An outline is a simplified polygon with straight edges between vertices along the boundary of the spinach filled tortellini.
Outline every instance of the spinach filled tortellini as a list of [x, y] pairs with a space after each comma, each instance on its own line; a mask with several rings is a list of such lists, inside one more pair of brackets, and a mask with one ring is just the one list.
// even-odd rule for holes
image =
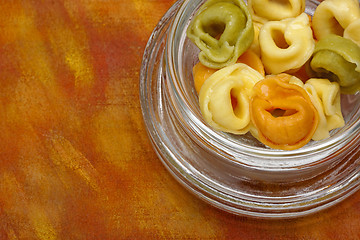
[[303, 12], [301, 15], [295, 18], [290, 18], [279, 21], [270, 21], [264, 24], [259, 33], [259, 41], [261, 52], [261, 56], [265, 69], [268, 74], [277, 74], [279, 73], [297, 69], [304, 65], [313, 53], [315, 42], [312, 31], [310, 27], [308, 16]]
[[305, 0], [285, 0], [281, 1], [261, 0], [248, 0], [248, 6], [253, 17], [254, 21], [265, 23], [267, 21], [281, 20], [287, 18], [292, 18], [297, 16], [304, 12], [305, 8]]
[[208, 67], [218, 69], [235, 63], [238, 57], [249, 48], [253, 41], [254, 37], [254, 29], [250, 13], [243, 0], [209, 0], [202, 5], [194, 18], [191, 22], [187, 30], [187, 35], [191, 41], [195, 43], [200, 50], [199, 59], [202, 64]]
[[359, 4], [358, 0], [324, 0], [316, 9], [312, 21], [314, 33], [315, 37], [319, 40], [331, 34], [343, 36], [344, 32], [349, 25], [356, 20], [360, 18], [360, 11]]
[[[251, 129], [251, 125], [249, 109], [249, 103], [252, 89], [256, 82], [264, 78], [258, 71], [257, 71], [245, 64], [241, 63], [236, 63], [236, 64], [223, 68], [215, 72], [206, 80], [201, 88], [199, 95], [199, 102], [202, 115], [207, 123], [216, 130], [237, 134], [245, 134]], [[235, 99], [236, 104], [232, 103], [232, 99]]]
[[360, 47], [352, 41], [348, 39], [335, 35], [330, 35], [317, 42], [312, 58], [309, 62], [307, 70], [308, 68], [309, 75], [319, 78], [326, 78], [339, 83], [341, 90], [341, 92], [351, 94], [360, 90]]
[[341, 110], [340, 97], [340, 88], [338, 82], [331, 82], [327, 79], [320, 79], [312, 78], [305, 83], [304, 88], [308, 93], [314, 105], [318, 112], [319, 116], [319, 123], [317, 128], [312, 138], [312, 139], [316, 141], [324, 139], [330, 137], [329, 131], [344, 126], [344, 121]]

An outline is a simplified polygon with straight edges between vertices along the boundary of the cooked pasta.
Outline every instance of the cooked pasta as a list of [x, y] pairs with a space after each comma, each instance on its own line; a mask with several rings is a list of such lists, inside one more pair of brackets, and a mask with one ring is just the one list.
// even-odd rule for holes
[[343, 36], [345, 30], [351, 23], [360, 18], [360, 11], [359, 4], [358, 0], [325, 0], [317, 7], [314, 13], [312, 21], [315, 37], [319, 40], [331, 34]]
[[312, 138], [312, 139], [317, 141], [330, 137], [329, 131], [344, 126], [344, 119], [342, 115], [341, 109], [340, 98], [340, 88], [338, 82], [331, 82], [327, 79], [312, 78], [305, 83], [304, 88], [308, 93], [314, 105], [318, 112], [319, 116], [319, 124]]
[[259, 41], [259, 36], [260, 30], [263, 25], [263, 24], [257, 22], [253, 22], [254, 30], [254, 39], [251, 45], [250, 44], [250, 49], [259, 56], [261, 56], [261, 53]]
[[268, 21], [281, 20], [287, 18], [292, 18], [297, 16], [304, 12], [305, 8], [305, 0], [285, 0], [281, 1], [261, 0], [248, 0], [248, 6], [253, 17], [254, 21], [260, 22], [264, 23]]
[[359, 18], [348, 25], [346, 29], [345, 28], [343, 36], [345, 36], [344, 37], [353, 41], [358, 45], [360, 46], [360, 18]]
[[261, 56], [265, 69], [268, 74], [277, 74], [283, 72], [300, 68], [310, 57], [313, 52], [315, 44], [309, 22], [308, 16], [304, 13], [295, 18], [290, 18], [279, 21], [270, 21], [264, 24], [260, 31], [259, 40], [261, 51]]
[[[202, 115], [207, 123], [216, 130], [218, 130], [235, 134], [244, 134], [248, 132], [251, 127], [249, 108], [250, 95], [254, 84], [263, 78], [261, 74], [247, 65], [242, 63], [236, 63], [236, 64], [220, 69], [210, 76], [204, 83], [199, 94], [199, 102]], [[236, 100], [235, 107], [232, 103], [232, 97]]]
[[209, 0], [202, 5], [197, 14], [191, 22], [186, 34], [197, 46], [200, 50], [199, 59], [201, 63], [208, 67], [218, 69], [235, 63], [238, 57], [249, 48], [254, 38], [254, 29], [250, 13], [243, 0]]
[[318, 113], [306, 91], [300, 85], [291, 83], [294, 77], [283, 72], [282, 74], [269, 76], [255, 84], [252, 97], [250, 103], [251, 120], [258, 131], [259, 140], [266, 145], [273, 148], [285, 150], [292, 150], [300, 148], [310, 141], [318, 125]]
[[308, 71], [312, 77], [321, 78], [326, 78], [339, 83], [341, 90], [341, 92], [351, 94], [360, 90], [360, 47], [351, 40], [335, 35], [330, 35], [317, 42], [312, 59], [309, 62]]

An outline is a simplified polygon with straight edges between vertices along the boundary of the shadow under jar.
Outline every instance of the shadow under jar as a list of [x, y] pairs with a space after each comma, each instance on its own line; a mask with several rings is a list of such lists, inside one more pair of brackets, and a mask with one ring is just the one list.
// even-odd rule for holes
[[[140, 76], [140, 99], [144, 119], [148, 133], [157, 154], [172, 175], [194, 194], [207, 202], [221, 209], [232, 213], [264, 218], [285, 218], [301, 216], [318, 211], [333, 205], [350, 195], [359, 188], [360, 178], [360, 93], [341, 96], [342, 111], [346, 123], [344, 127], [331, 131], [331, 137], [320, 141], [312, 141], [302, 148], [291, 151], [276, 150], [265, 146], [249, 134], [239, 136], [213, 130], [203, 119], [199, 108], [198, 97], [194, 87], [192, 72], [192, 68], [198, 61], [199, 50], [186, 36], [186, 30], [193, 16], [204, 1], [200, 0], [177, 1], [167, 12], [153, 31], [145, 51]], [[306, 2], [306, 13], [312, 15], [319, 2], [311, 0]]]

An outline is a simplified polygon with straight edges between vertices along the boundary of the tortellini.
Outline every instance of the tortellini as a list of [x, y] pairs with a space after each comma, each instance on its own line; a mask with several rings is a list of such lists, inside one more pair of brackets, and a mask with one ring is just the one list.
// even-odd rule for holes
[[235, 134], [249, 134], [270, 148], [285, 150], [294, 150], [302, 147], [312, 140], [317, 141], [329, 138], [332, 130], [345, 126], [345, 121], [341, 110], [340, 95], [344, 93], [351, 94], [360, 91], [360, 10], [358, 0], [324, 0], [315, 11], [312, 24], [310, 16], [305, 13], [305, 0], [248, 0], [246, 5], [243, 0], [207, 0], [200, 8], [188, 28], [186, 36], [200, 48], [199, 61], [193, 68], [194, 85], [199, 97], [200, 110], [205, 122], [215, 130]]
[[[256, 82], [264, 78], [259, 72], [258, 72], [247, 65], [242, 63], [236, 63], [236, 64], [220, 69], [210, 76], [204, 83], [200, 90], [199, 97], [200, 110], [206, 122], [216, 130], [237, 134], [246, 134], [251, 128], [249, 105], [252, 89]], [[234, 107], [230, 98], [236, 98], [236, 106]]]
[[260, 29], [262, 28], [263, 24], [257, 22], [253, 22], [254, 30], [254, 39], [251, 45], [250, 44], [250, 49], [259, 56], [261, 55], [261, 53], [259, 41], [259, 37]]
[[269, 76], [257, 83], [253, 89], [253, 95], [250, 102], [250, 106], [251, 120], [258, 131], [260, 141], [266, 145], [276, 149], [289, 150], [293, 150], [302, 147], [310, 141], [318, 126], [319, 118], [317, 111], [306, 91], [300, 86], [296, 84], [290, 83], [292, 76], [284, 73], [277, 75]]
[[360, 18], [359, 18], [348, 25], [346, 29], [344, 31], [343, 37], [349, 39], [353, 41], [358, 45], [360, 46]]
[[261, 51], [261, 56], [265, 69], [268, 74], [276, 74], [300, 68], [308, 60], [312, 54], [315, 46], [315, 42], [312, 31], [310, 27], [308, 16], [303, 12], [301, 15], [295, 18], [290, 18], [279, 21], [270, 21], [264, 24], [260, 31], [259, 40]]
[[312, 20], [315, 37], [319, 40], [331, 34], [343, 36], [344, 32], [349, 25], [353, 22], [360, 18], [360, 11], [359, 4], [358, 0], [326, 0], [319, 4], [319, 5], [316, 9]]
[[312, 78], [307, 81], [304, 85], [304, 89], [307, 91], [313, 103], [319, 114], [319, 124], [312, 138], [312, 139], [316, 141], [324, 139], [330, 137], [329, 131], [334, 129], [339, 128], [344, 126], [344, 119], [342, 115], [341, 109], [340, 98], [340, 88], [338, 82], [331, 82], [327, 79], [320, 79]]
[[360, 47], [352, 41], [348, 39], [335, 35], [330, 35], [317, 42], [312, 58], [309, 63], [308, 71], [311, 76], [319, 78], [326, 78], [338, 82], [341, 88], [341, 92], [351, 94], [360, 90]]
[[254, 21], [265, 23], [267, 21], [281, 20], [287, 18], [292, 18], [297, 16], [304, 12], [305, 8], [305, 0], [285, 0], [281, 1], [261, 0], [248, 0], [248, 6], [253, 17]]
[[344, 126], [344, 119], [342, 115], [341, 109], [340, 98], [340, 88], [338, 82], [331, 82], [327, 79], [312, 78], [307, 80], [305, 84], [298, 78], [292, 75], [289, 79], [289, 83], [292, 84], [298, 85], [306, 90], [311, 100], [319, 115], [319, 123], [317, 128], [311, 140], [318, 141], [330, 137], [330, 131], [337, 128]]
[[249, 48], [253, 41], [254, 37], [254, 29], [250, 13], [243, 0], [209, 0], [201, 6], [197, 14], [191, 22], [187, 30], [187, 37], [194, 42], [200, 50], [199, 59], [201, 63], [208, 67], [218, 69], [235, 63], [238, 57]]

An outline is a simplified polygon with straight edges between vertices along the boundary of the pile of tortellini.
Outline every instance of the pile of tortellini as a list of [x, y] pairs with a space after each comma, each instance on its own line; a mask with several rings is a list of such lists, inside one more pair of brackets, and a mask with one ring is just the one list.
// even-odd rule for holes
[[324, 0], [317, 7], [312, 17], [305, 13], [305, 0], [286, 0], [280, 1], [258, 0], [250, 0], [246, 3], [242, 0], [207, 0], [199, 9], [187, 28], [187, 36], [200, 49], [199, 62], [192, 69], [201, 112], [206, 122], [214, 129], [234, 134], [245, 134], [249, 132], [262, 143], [272, 148], [286, 150], [292, 150], [300, 148], [312, 140], [316, 141], [328, 138], [331, 130], [344, 126], [344, 119], [341, 111], [340, 94], [356, 94], [360, 89], [360, 9], [358, 0]]

